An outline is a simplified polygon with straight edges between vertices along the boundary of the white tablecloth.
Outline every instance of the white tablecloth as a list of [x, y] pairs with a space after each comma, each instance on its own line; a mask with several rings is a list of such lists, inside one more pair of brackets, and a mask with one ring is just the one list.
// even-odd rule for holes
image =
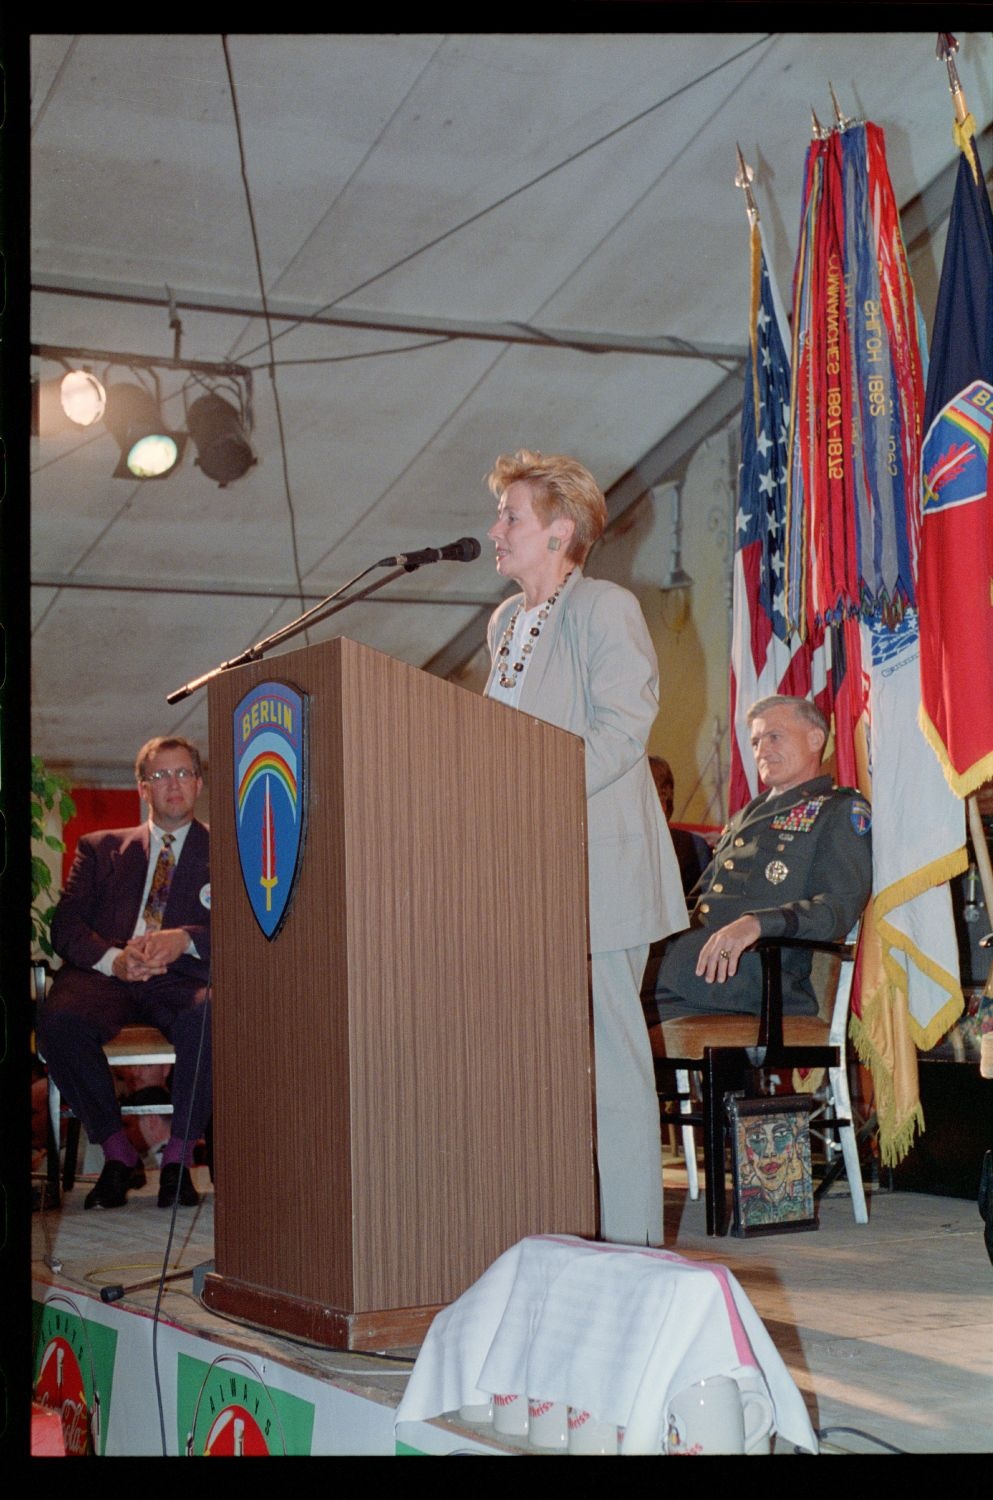
[[716, 1263], [691, 1262], [673, 1252], [585, 1241], [571, 1236], [526, 1237], [498, 1258], [463, 1295], [434, 1318], [396, 1414], [396, 1421], [423, 1420], [505, 1392], [568, 1403], [625, 1429], [624, 1452], [659, 1452], [662, 1415], [668, 1398], [699, 1380], [719, 1374], [740, 1378], [760, 1370], [775, 1409], [775, 1428], [781, 1440], [816, 1454], [817, 1443], [802, 1397], [759, 1318], [732, 1273]]

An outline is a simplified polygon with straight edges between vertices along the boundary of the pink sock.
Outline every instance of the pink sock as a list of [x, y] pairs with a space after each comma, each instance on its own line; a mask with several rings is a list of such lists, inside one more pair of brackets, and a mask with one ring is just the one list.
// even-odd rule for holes
[[140, 1159], [138, 1154], [124, 1130], [120, 1129], [100, 1144], [106, 1160], [113, 1160], [128, 1166], [136, 1166]]
[[184, 1157], [182, 1140], [171, 1136], [163, 1149], [161, 1157], [161, 1165], [164, 1166], [180, 1162], [188, 1168], [193, 1165], [193, 1157], [194, 1143], [189, 1143]]

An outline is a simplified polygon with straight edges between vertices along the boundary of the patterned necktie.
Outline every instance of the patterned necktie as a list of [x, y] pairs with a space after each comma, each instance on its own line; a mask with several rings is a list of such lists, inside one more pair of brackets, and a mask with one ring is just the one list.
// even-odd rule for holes
[[161, 930], [163, 918], [176, 861], [171, 848], [175, 837], [170, 834], [163, 834], [162, 847], [159, 854], [144, 911], [146, 932]]

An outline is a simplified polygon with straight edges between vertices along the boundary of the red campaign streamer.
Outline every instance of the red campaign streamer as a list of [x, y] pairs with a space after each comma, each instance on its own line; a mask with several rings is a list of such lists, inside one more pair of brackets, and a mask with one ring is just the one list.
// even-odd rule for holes
[[812, 579], [811, 607], [815, 619], [828, 619], [857, 605], [859, 597], [855, 519], [851, 399], [851, 371], [844, 260], [844, 202], [840, 136], [836, 134], [821, 144], [823, 157], [822, 196], [814, 247], [813, 350], [811, 381], [815, 395], [811, 437], [812, 458], [809, 497], [815, 567]]

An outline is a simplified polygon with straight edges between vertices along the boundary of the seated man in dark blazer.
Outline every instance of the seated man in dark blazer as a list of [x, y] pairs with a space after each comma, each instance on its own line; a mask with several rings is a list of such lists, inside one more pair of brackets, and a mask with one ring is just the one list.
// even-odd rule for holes
[[151, 739], [137, 755], [135, 772], [139, 790], [150, 811], [148, 821], [135, 828], [99, 832], [81, 837], [67, 884], [52, 919], [52, 944], [63, 961], [38, 1016], [38, 1043], [53, 1078], [81, 1121], [89, 1139], [103, 1147], [105, 1166], [83, 1206], [110, 1208], [124, 1205], [129, 1189], [144, 1185], [145, 1175], [137, 1153], [124, 1130], [109, 1065], [101, 1047], [130, 1022], [158, 1027], [177, 1050], [172, 1082], [172, 1133], [163, 1151], [158, 1198], [160, 1207], [200, 1202], [189, 1173], [194, 1143], [202, 1136], [211, 1112], [211, 1043], [208, 986], [210, 967], [209, 829], [192, 815], [203, 785], [201, 759], [196, 746], [180, 736]]
[[674, 808], [674, 776], [669, 762], [661, 756], [649, 755], [649, 765], [653, 779], [669, 828], [680, 871], [681, 882], [686, 896], [693, 890], [710, 861], [711, 853], [710, 847], [704, 838], [688, 829], [678, 827], [671, 824]]
[[[872, 868], [869, 806], [856, 790], [836, 787], [820, 767], [829, 727], [816, 705], [806, 699], [776, 695], [756, 702], [747, 715], [758, 773], [767, 790], [730, 819], [694, 892], [690, 928], [668, 940], [659, 968], [654, 992], [661, 1022], [701, 1013], [758, 1013], [762, 1007], [760, 956], [747, 950], [761, 937], [843, 940], [863, 910], [871, 892]], [[783, 1012], [788, 1015], [817, 1015], [817, 1001], [810, 983], [811, 958], [808, 952], [784, 949], [782, 959]]]

